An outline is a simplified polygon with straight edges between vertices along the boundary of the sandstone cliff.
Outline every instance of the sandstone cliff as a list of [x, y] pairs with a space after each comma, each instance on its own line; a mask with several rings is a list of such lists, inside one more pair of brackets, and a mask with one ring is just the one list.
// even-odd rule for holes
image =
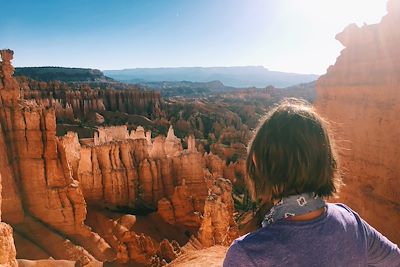
[[[233, 216], [232, 188], [230, 182], [216, 179], [226, 174], [234, 181], [236, 175], [235, 168], [241, 165], [228, 164], [216, 155], [199, 152], [196, 147], [196, 140], [191, 136], [187, 138], [188, 148], [184, 150], [180, 139], [176, 137], [171, 126], [166, 137], [158, 136], [152, 140], [150, 132], [141, 127], [131, 132], [124, 126], [98, 128], [93, 138], [79, 139], [77, 134], [72, 132], [61, 138], [56, 137], [56, 108], [51, 102], [21, 99], [19, 85], [12, 76], [13, 68], [10, 63], [13, 54], [11, 50], [2, 50], [0, 74], [0, 153], [5, 156], [0, 159], [0, 173], [4, 177], [0, 184], [4, 187], [5, 196], [2, 208], [4, 220], [12, 224], [17, 233], [19, 246], [23, 243], [39, 253], [70, 262], [58, 263], [99, 266], [106, 261], [132, 262], [157, 266], [163, 265], [175, 259], [181, 252], [181, 247], [176, 241], [162, 240], [133, 230], [136, 224], [135, 215], [107, 215], [107, 209], [125, 210], [149, 213], [156, 211], [166, 225], [176, 225], [188, 228], [187, 237], [199, 229], [198, 241], [205, 246], [217, 244], [227, 245], [237, 234]], [[1, 229], [4, 233], [0, 249], [8, 257], [0, 260], [15, 265], [15, 251], [9, 226], [1, 224]], [[88, 218], [88, 209], [92, 209]], [[25, 261], [20, 264], [31, 264]], [[82, 106], [76, 109], [82, 111]]]
[[[115, 209], [126, 207], [139, 211], [146, 211], [156, 210], [162, 219], [172, 225], [178, 225], [192, 229], [200, 229], [199, 240], [204, 246], [210, 246], [218, 244], [227, 245], [238, 235], [236, 224], [233, 220], [233, 212], [232, 187], [230, 181], [217, 179], [222, 177], [224, 173], [231, 173], [237, 165], [232, 164], [228, 165], [214, 154], [201, 154], [197, 151], [193, 137], [188, 137], [188, 149], [183, 150], [180, 141], [174, 134], [172, 127], [166, 138], [160, 137], [150, 140], [150, 133], [145, 134], [143, 128], [139, 127], [135, 131], [129, 132], [126, 127], [119, 127], [99, 128], [92, 141], [81, 144], [83, 140], [79, 140], [77, 134], [71, 132], [60, 139], [66, 152], [66, 156], [72, 167], [74, 176], [80, 183], [85, 199], [88, 203], [97, 207], [104, 206]], [[141, 257], [149, 253], [148, 258], [159, 254], [156, 243], [152, 243], [148, 251], [130, 252], [126, 245], [109, 242], [118, 252], [120, 261], [131, 259], [145, 263]], [[107, 240], [124, 240], [121, 236], [112, 238], [102, 233], [108, 233], [103, 225], [99, 233]], [[99, 229], [98, 222], [103, 220], [101, 216], [96, 220], [92, 220], [91, 226], [95, 229]], [[165, 240], [160, 248], [172, 249]], [[167, 257], [172, 261], [171, 255]]]
[[400, 32], [397, 27], [400, 23], [400, 1], [390, 0], [388, 4], [388, 13], [378, 24], [359, 27], [352, 24], [336, 37], [345, 47], [335, 64], [329, 68], [327, 74], [321, 77], [317, 83], [317, 96], [316, 107], [321, 114], [332, 122], [332, 126], [340, 153], [340, 160], [346, 185], [340, 195], [341, 200], [349, 205], [375, 227], [395, 242], [400, 243], [400, 234], [398, 230], [400, 223], [400, 188], [400, 148], [399, 144], [400, 128], [400, 53], [398, 48], [400, 44]]
[[67, 160], [72, 167], [73, 177], [79, 182], [86, 201], [90, 203], [104, 204], [109, 207], [116, 207], [120, 206], [143, 209], [157, 209], [158, 201], [165, 198], [162, 203], [173, 200], [183, 201], [187, 198], [191, 205], [184, 204], [185, 208], [192, 206], [193, 211], [202, 212], [209, 187], [212, 182], [208, 182], [211, 178], [215, 179], [226, 176], [232, 180], [236, 179], [237, 174], [243, 166], [239, 164], [227, 164], [217, 156], [212, 154], [202, 154], [196, 150], [194, 138], [190, 136], [188, 149], [183, 150], [181, 142], [174, 134], [173, 128], [171, 127], [166, 138], [159, 136], [151, 140], [151, 132], [145, 133], [143, 128], [139, 127], [134, 131], [129, 132], [125, 126], [98, 128], [92, 140], [79, 140], [78, 134], [71, 132], [60, 138]]
[[[2, 222], [2, 205], [8, 205], [11, 203], [15, 204], [17, 209], [21, 210], [21, 204], [16, 197], [15, 184], [12, 184], [11, 171], [8, 165], [8, 161], [7, 157], [4, 137], [2, 133], [2, 129], [0, 124], [0, 151], [1, 155], [0, 168], [0, 265], [3, 266], [12, 267], [17, 266], [16, 257], [16, 252], [14, 244], [12, 229], [10, 226]], [[13, 57], [13, 52], [9, 50], [1, 50], [0, 55], [3, 60], [0, 64], [0, 93], [7, 89], [13, 92], [17, 89], [9, 78], [13, 72], [13, 68], [10, 62]], [[2, 173], [4, 172], [7, 176], [7, 180], [5, 183], [10, 191], [7, 199], [7, 203], [2, 202], [3, 189]], [[17, 214], [14, 219], [18, 220], [19, 214]], [[11, 213], [10, 209], [7, 209], [7, 212]]]
[[[8, 164], [13, 167], [14, 183], [6, 183], [2, 186], [10, 186], [11, 190], [6, 189], [11, 192], [15, 191], [14, 186], [18, 183], [26, 208], [35, 216], [66, 233], [75, 231], [82, 227], [86, 209], [85, 203], [79, 187], [72, 178], [68, 164], [55, 134], [55, 115], [52, 109], [46, 110], [38, 106], [19, 101], [19, 86], [12, 77], [12, 71], [4, 67], [7, 62], [3, 55], [3, 79], [4, 89], [0, 91], [1, 100], [0, 107], [0, 118], [5, 142], [9, 145], [4, 152], [7, 156]], [[15, 210], [15, 207], [4, 206], [4, 210]], [[6, 203], [6, 205], [10, 205], [14, 202]], [[10, 173], [7, 169], [5, 173]]]
[[[67, 235], [77, 234], [87, 238], [94, 235], [84, 224], [86, 213], [86, 204], [77, 182], [72, 178], [71, 171], [60, 143], [55, 136], [55, 114], [53, 109], [46, 109], [20, 100], [20, 92], [18, 84], [12, 76], [14, 70], [10, 62], [14, 53], [10, 50], [2, 50], [0, 94], [0, 121], [1, 125], [0, 142], [0, 149], [4, 157], [0, 162], [0, 173], [5, 173], [5, 180], [1, 182], [7, 197], [1, 209], [5, 211], [4, 220], [14, 224], [24, 224], [31, 215], [58, 231]], [[71, 244], [69, 249], [71, 258], [82, 263], [95, 263], [95, 259], [83, 249]], [[98, 236], [97, 241], [102, 241]]]

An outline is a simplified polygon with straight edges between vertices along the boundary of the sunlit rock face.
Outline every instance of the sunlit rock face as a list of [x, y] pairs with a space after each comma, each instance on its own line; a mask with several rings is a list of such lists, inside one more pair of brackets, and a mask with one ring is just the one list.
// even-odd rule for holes
[[[55, 135], [56, 126], [54, 110], [41, 107], [34, 103], [26, 101], [20, 99], [20, 88], [12, 75], [14, 70], [10, 62], [14, 53], [10, 50], [1, 50], [0, 75], [0, 151], [1, 155], [0, 166], [0, 174], [5, 176], [1, 184], [6, 197], [0, 210], [4, 211], [3, 219], [15, 226], [19, 226], [21, 231], [27, 230], [26, 234], [32, 236], [40, 236], [41, 245], [44, 249], [53, 248], [52, 255], [59, 258], [64, 258], [82, 263], [99, 263], [86, 250], [73, 244], [58, 234], [76, 235], [78, 239], [90, 240], [88, 244], [96, 243], [96, 247], [93, 251], [103, 253], [102, 247], [104, 243], [100, 237], [84, 225], [86, 214], [86, 203], [77, 181], [72, 178], [71, 170], [67, 161], [64, 148]], [[15, 257], [15, 249], [12, 236], [12, 229], [5, 224], [1, 224], [0, 245], [0, 263], [4, 266], [16, 266]], [[56, 233], [43, 224], [49, 225], [58, 232]], [[61, 238], [61, 242], [54, 242]]]
[[2, 191], [1, 180], [1, 172], [0, 174], [0, 266], [17, 266], [16, 257], [16, 252], [13, 237], [13, 231], [11, 227], [7, 224], [1, 222], [1, 209], [2, 199], [1, 195]]
[[345, 47], [335, 64], [329, 68], [327, 74], [321, 77], [317, 83], [317, 97], [316, 106], [319, 112], [330, 121], [339, 152], [344, 181], [346, 185], [340, 194], [340, 201], [349, 205], [371, 224], [395, 242], [400, 243], [400, 233], [398, 229], [400, 222], [399, 206], [400, 202], [400, 145], [399, 141], [400, 133], [400, 32], [398, 26], [400, 22], [400, 1], [392, 0], [388, 2], [388, 13], [378, 24], [359, 27], [352, 24], [336, 37]]
[[208, 196], [205, 203], [203, 219], [199, 232], [198, 237], [204, 247], [208, 247], [216, 245], [222, 245], [229, 246], [234, 239], [238, 237], [238, 229], [233, 217], [234, 209], [234, 205], [232, 197], [232, 184], [228, 179], [219, 178], [214, 181], [210, 188]]
[[7, 266], [14, 267], [18, 266], [16, 259], [16, 252], [14, 244], [12, 228], [8, 225], [2, 222], [0, 222], [0, 266]]
[[[220, 244], [232, 237], [231, 226], [235, 227], [233, 216], [232, 188], [230, 182], [216, 183], [216, 179], [225, 173], [236, 176], [233, 164], [228, 165], [217, 156], [204, 154], [198, 151], [194, 137], [188, 138], [188, 149], [183, 149], [180, 139], [176, 137], [172, 126], [165, 137], [157, 137], [152, 140], [150, 132], [139, 126], [135, 131], [128, 131], [126, 126], [98, 128], [94, 137], [79, 140], [77, 133], [71, 132], [62, 137], [56, 137], [56, 113], [53, 107], [43, 106], [38, 102], [21, 99], [19, 86], [13, 77], [13, 68], [10, 62], [13, 55], [12, 50], [1, 50], [0, 73], [0, 173], [4, 180], [0, 183], [6, 193], [1, 209], [4, 220], [11, 223], [21, 242], [33, 244], [42, 259], [52, 257], [70, 261], [63, 263], [93, 266], [99, 266], [106, 261], [132, 262], [154, 266], [164, 265], [179, 256], [181, 252], [179, 243], [133, 231], [136, 221], [136, 216], [111, 215], [105, 207], [114, 209], [145, 210], [158, 217], [157, 223], [171, 229], [182, 226], [192, 226], [194, 236], [200, 225], [202, 230], [200, 241], [206, 245]], [[0, 263], [5, 266], [16, 266], [16, 254], [11, 227], [0, 222]], [[57, 266], [62, 262], [47, 262]], [[213, 235], [219, 239], [213, 242]]]
[[[8, 144], [6, 152], [9, 161], [13, 167], [13, 182], [3, 183], [14, 191], [14, 184], [19, 183], [20, 193], [24, 201], [25, 206], [32, 215], [66, 233], [78, 231], [83, 227], [86, 211], [85, 201], [76, 181], [72, 179], [71, 173], [61, 146], [55, 135], [55, 117], [54, 110], [48, 110], [22, 102], [17, 105], [9, 107], [3, 105], [1, 120], [4, 126], [3, 130]], [[9, 206], [19, 201], [7, 201], [4, 208], [8, 211], [19, 207]], [[17, 216], [8, 212], [12, 218], [13, 221]], [[7, 118], [11, 119], [5, 122]]]
[[[176, 138], [171, 127], [166, 138], [159, 136], [151, 140], [144, 133], [144, 129], [139, 126], [134, 132], [128, 133], [126, 127], [101, 128], [95, 135], [92, 143], [81, 144], [76, 133], [71, 132], [59, 139], [65, 150], [67, 160], [72, 167], [73, 176], [77, 180], [87, 203], [97, 206], [102, 205], [114, 208], [122, 207], [139, 210], [156, 209], [160, 219], [171, 225], [193, 229], [200, 229], [197, 241], [203, 246], [224, 245], [229, 245], [238, 234], [237, 227], [233, 219], [233, 202], [231, 181], [224, 179], [217, 179], [230, 172], [237, 166], [232, 164], [228, 165], [216, 155], [210, 154], [202, 154], [196, 150], [194, 137], [188, 137], [188, 149], [183, 150], [180, 140]], [[175, 242], [170, 243], [166, 240], [159, 244], [153, 243], [150, 238], [131, 232], [129, 240], [124, 236], [128, 233], [116, 233], [110, 234], [113, 228], [111, 220], [107, 220], [98, 214], [97, 219], [89, 218], [90, 226], [100, 234], [111, 246], [117, 253], [117, 259], [123, 263], [130, 259], [146, 264], [151, 264], [148, 260], [156, 254], [163, 253], [162, 259], [170, 261], [178, 256], [179, 248]], [[98, 224], [103, 220], [105, 224]]]
[[[0, 151], [1, 155], [0, 168], [0, 266], [8, 266], [12, 267], [17, 266], [16, 257], [16, 252], [14, 244], [12, 228], [8, 225], [2, 222], [2, 172], [6, 173], [7, 177], [7, 188], [13, 191], [8, 195], [7, 204], [8, 205], [12, 203], [18, 205], [15, 207], [21, 209], [21, 203], [16, 199], [15, 184], [9, 179], [12, 179], [11, 175], [11, 171], [8, 167], [8, 159], [7, 157], [4, 137], [2, 131], [1, 124], [0, 126]], [[11, 76], [14, 70], [10, 62], [13, 58], [13, 52], [10, 50], [1, 50], [0, 53], [2, 60], [0, 63], [0, 104], [4, 101], [15, 101], [14, 97], [18, 97], [18, 92], [17, 94], [18, 87], [16, 87]], [[18, 220], [20, 216], [21, 210], [13, 217]]]
[[166, 138], [158, 135], [153, 142], [149, 137], [150, 133], [145, 134], [143, 127], [139, 126], [136, 130], [129, 133], [125, 126], [117, 127], [99, 128], [95, 134], [92, 143], [82, 145], [76, 133], [70, 132], [60, 139], [67, 160], [72, 169], [73, 177], [79, 182], [86, 201], [90, 203], [100, 203], [113, 206], [156, 209], [161, 198], [166, 197], [170, 199], [176, 191], [175, 187], [185, 184], [195, 206], [196, 211], [202, 212], [204, 201], [207, 195], [207, 187], [206, 178], [214, 174], [215, 178], [222, 177], [224, 170], [227, 174], [233, 165], [228, 165], [216, 156], [204, 155], [197, 151], [194, 142], [191, 138], [189, 149], [182, 150], [181, 140], [175, 136], [171, 127]]

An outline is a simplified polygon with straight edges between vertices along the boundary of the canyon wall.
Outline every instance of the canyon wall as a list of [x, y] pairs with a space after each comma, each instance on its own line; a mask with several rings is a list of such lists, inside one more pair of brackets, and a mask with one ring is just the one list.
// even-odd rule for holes
[[[178, 205], [187, 201], [181, 209], [177, 209], [178, 219], [187, 220], [186, 216], [195, 216], [190, 213], [197, 212], [202, 213], [209, 188], [213, 180], [222, 177], [228, 178], [233, 182], [243, 166], [239, 164], [228, 164], [217, 156], [212, 154], [201, 154], [196, 147], [195, 140], [191, 135], [188, 139], [188, 149], [183, 149], [180, 139], [175, 136], [171, 126], [166, 137], [158, 136], [152, 140], [150, 132], [145, 133], [144, 129], [140, 126], [135, 130], [129, 132], [126, 126], [98, 128], [92, 140], [79, 140], [77, 133], [71, 132], [60, 138], [62, 144], [65, 149], [66, 157], [72, 168], [73, 177], [80, 183], [86, 202], [111, 207], [126, 207], [138, 209], [156, 209], [161, 207], [161, 212], [166, 211], [164, 207], [171, 205], [171, 201]], [[197, 227], [201, 220], [195, 219]]]
[[[152, 139], [150, 132], [139, 126], [135, 131], [128, 131], [127, 126], [99, 127], [93, 138], [79, 140], [77, 134], [72, 132], [61, 138], [56, 137], [56, 114], [53, 106], [20, 98], [20, 86], [12, 76], [14, 70], [11, 63], [14, 53], [10, 50], [1, 50], [0, 87], [0, 172], [4, 198], [1, 209], [4, 220], [12, 225], [15, 230], [19, 245], [28, 246], [38, 252], [33, 256], [42, 259], [50, 256], [60, 260], [69, 260], [68, 264], [77, 264], [81, 266], [101, 266], [104, 261], [133, 262], [155, 266], [165, 265], [182, 253], [179, 243], [173, 240], [163, 239], [159, 236], [137, 232], [136, 215], [109, 214], [110, 210], [140, 211], [151, 212], [163, 222], [156, 223], [168, 225], [166, 229], [182, 226], [192, 229], [193, 239], [205, 246], [221, 244], [225, 245], [238, 234], [233, 219], [232, 185], [229, 179], [219, 183], [221, 175], [227, 174], [234, 181], [236, 169], [242, 165], [228, 164], [216, 155], [199, 153], [196, 147], [196, 141], [192, 136], [187, 139], [188, 149], [183, 149], [180, 139], [176, 137], [171, 126], [166, 137], [160, 136]], [[1, 237], [0, 242], [0, 262], [15, 267], [15, 249], [10, 226], [0, 222]], [[216, 241], [213, 237], [216, 233], [220, 236]], [[171, 210], [163, 209], [163, 204]], [[61, 262], [53, 262], [54, 267]]]
[[[235, 169], [242, 165], [228, 164], [214, 154], [203, 154], [197, 151], [195, 140], [191, 135], [188, 139], [188, 148], [183, 150], [180, 138], [176, 137], [171, 126], [166, 137], [161, 136], [151, 139], [151, 132], [146, 132], [140, 126], [129, 132], [126, 126], [98, 128], [92, 140], [79, 140], [78, 135], [72, 131], [59, 139], [64, 147], [67, 160], [72, 167], [73, 176], [79, 183], [86, 201], [93, 209], [106, 208], [113, 210], [129, 210], [148, 213], [156, 211], [160, 219], [171, 225], [192, 229], [195, 233], [192, 238], [203, 247], [218, 245], [228, 245], [238, 235], [237, 226], [233, 219], [232, 183], [228, 179], [221, 180], [222, 175], [226, 174], [234, 181]], [[159, 245], [149, 237], [130, 230], [135, 222], [122, 229], [118, 221], [106, 218], [101, 212], [90, 211], [88, 221], [89, 225], [105, 239], [117, 253], [117, 259], [123, 263], [130, 259], [146, 264], [156, 264], [159, 260], [173, 261], [180, 253], [180, 247], [176, 241], [163, 240]], [[133, 216], [130, 220], [136, 221]]]
[[[55, 135], [55, 114], [53, 109], [47, 109], [21, 100], [19, 85], [12, 76], [14, 69], [11, 64], [14, 53], [10, 50], [1, 50], [2, 59], [0, 73], [0, 122], [1, 126], [0, 139], [0, 146], [2, 157], [0, 164], [0, 173], [4, 176], [2, 183], [5, 200], [2, 204], [3, 219], [14, 226], [18, 226], [23, 231], [33, 225], [41, 226], [42, 223], [49, 226], [49, 228], [44, 227], [46, 236], [54, 235], [60, 237], [50, 229], [52, 228], [66, 235], [80, 235], [85, 238], [94, 238], [101, 244], [101, 238], [92, 233], [88, 227], [84, 225], [86, 214], [86, 204], [77, 182], [72, 178], [71, 171], [59, 142]], [[63, 237], [60, 250], [56, 255], [65, 256], [69, 259], [83, 263], [93, 263], [97, 261], [86, 250], [67, 242]], [[50, 245], [44, 241], [48, 247]]]
[[[4, 141], [0, 143], [5, 157], [2, 161], [1, 169], [6, 175], [6, 180], [3, 184], [7, 202], [3, 203], [3, 209], [8, 212], [4, 215], [6, 220], [9, 213], [22, 213], [21, 200], [16, 199], [18, 195], [22, 196], [26, 208], [31, 214], [66, 233], [73, 232], [82, 227], [86, 211], [86, 206], [81, 192], [77, 184], [72, 178], [65, 156], [60, 149], [60, 144], [55, 135], [55, 114], [53, 109], [45, 109], [39, 106], [20, 101], [18, 83], [12, 78], [13, 68], [10, 63], [13, 53], [9, 50], [3, 50], [2, 75], [3, 88], [0, 92], [0, 119]], [[23, 218], [12, 214], [11, 217]], [[11, 166], [12, 170], [8, 169], [6, 165]], [[16, 192], [18, 187], [22, 192]], [[10, 192], [10, 196], [6, 196]]]
[[328, 69], [327, 74], [321, 77], [317, 83], [317, 95], [316, 108], [322, 115], [330, 121], [339, 152], [343, 179], [346, 185], [340, 194], [340, 201], [344, 202], [356, 211], [365, 219], [394, 242], [400, 243], [400, 233], [397, 228], [400, 224], [400, 147], [399, 143], [400, 131], [400, 32], [397, 27], [400, 23], [400, 2], [395, 0], [389, 0], [388, 5], [388, 13], [379, 24], [361, 26], [351, 25], [335, 37], [345, 46], [335, 64]]
[[[1, 222], [1, 183], [0, 185], [0, 266], [4, 266], [11, 267], [18, 266], [16, 260], [16, 251], [14, 243], [13, 235], [13, 231], [12, 229], [8, 224]], [[0, 183], [1, 181], [1, 173], [0, 175]]]

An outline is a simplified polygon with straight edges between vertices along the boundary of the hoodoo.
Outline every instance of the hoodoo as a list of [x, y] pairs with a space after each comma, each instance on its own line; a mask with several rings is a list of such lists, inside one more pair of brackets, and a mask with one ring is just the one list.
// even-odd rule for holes
[[[12, 225], [17, 237], [15, 247], [13, 242], [12, 227], [0, 222], [0, 263], [16, 266], [16, 254], [37, 259], [53, 258], [84, 266], [100, 266], [104, 262], [116, 261], [122, 263], [133, 262], [144, 265], [161, 266], [173, 260], [185, 251], [195, 248], [197, 243], [205, 247], [216, 244], [226, 245], [237, 236], [237, 226], [233, 219], [232, 185], [229, 180], [218, 180], [221, 173], [230, 173], [235, 166], [223, 164], [217, 174], [211, 161], [225, 162], [221, 159], [197, 152], [195, 140], [190, 136], [188, 149], [183, 149], [180, 139], [175, 136], [173, 128], [169, 129], [167, 137], [158, 136], [152, 140], [151, 133], [140, 126], [130, 132], [126, 126], [98, 127], [93, 138], [79, 139], [77, 133], [71, 132], [61, 137], [56, 137], [56, 113], [53, 106], [21, 98], [19, 84], [13, 77], [14, 67], [10, 64], [14, 53], [10, 50], [1, 50], [0, 81], [0, 172], [3, 191], [2, 215], [4, 220]], [[148, 220], [155, 224], [156, 234], [143, 225]], [[145, 216], [128, 215], [118, 211], [128, 211], [152, 215]], [[61, 262], [47, 261], [48, 266], [58, 266]], [[221, 238], [213, 240], [215, 233]], [[170, 239], [163, 238], [163, 234], [167, 235]], [[180, 250], [183, 245], [189, 248]], [[178, 227], [184, 227], [187, 232]]]

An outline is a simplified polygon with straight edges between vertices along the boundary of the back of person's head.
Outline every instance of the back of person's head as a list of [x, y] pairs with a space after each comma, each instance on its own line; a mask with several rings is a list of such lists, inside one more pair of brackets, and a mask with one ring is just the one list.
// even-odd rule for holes
[[260, 124], [250, 145], [246, 165], [248, 175], [249, 189], [254, 199], [265, 198], [269, 200], [278, 199], [291, 195], [306, 193], [314, 193], [319, 196], [324, 197], [333, 196], [338, 190], [341, 182], [337, 172], [337, 163], [335, 155], [329, 136], [327, 124], [306, 101], [295, 99], [285, 99], [277, 107], [270, 111]]

